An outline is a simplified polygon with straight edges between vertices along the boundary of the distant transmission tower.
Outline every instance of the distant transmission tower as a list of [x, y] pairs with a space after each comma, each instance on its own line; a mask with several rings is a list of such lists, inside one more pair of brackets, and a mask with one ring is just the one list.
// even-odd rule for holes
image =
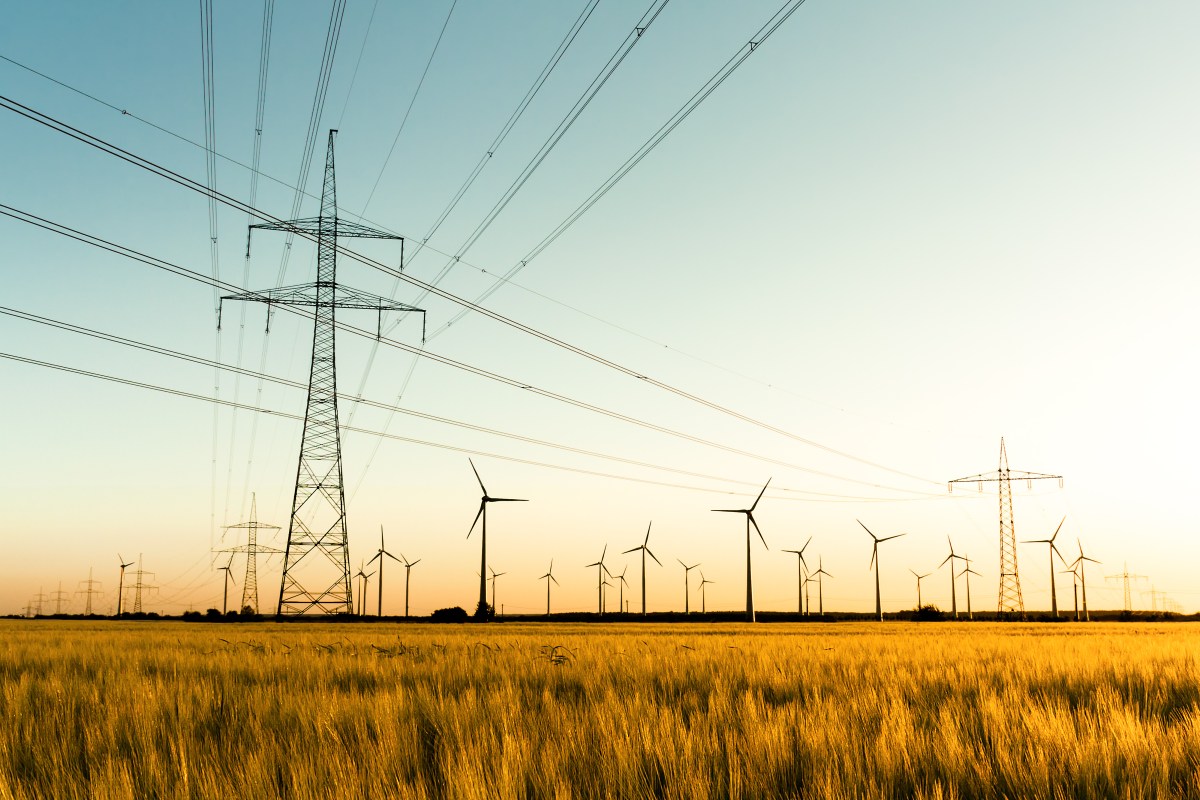
[[42, 616], [43, 612], [43, 603], [46, 601], [47, 597], [41, 587], [39, 587], [39, 592], [34, 597], [34, 616]]
[[950, 492], [956, 483], [977, 483], [979, 492], [983, 492], [983, 483], [998, 482], [1000, 531], [1000, 583], [998, 601], [998, 612], [1002, 614], [1011, 613], [1025, 614], [1019, 579], [1011, 484], [1012, 479], [1023, 480], [1031, 487], [1034, 480], [1056, 479], [1061, 489], [1063, 477], [1058, 475], [1009, 470], [1005, 441], [1001, 438], [999, 467], [997, 471], [951, 480], [948, 485]]
[[334, 157], [335, 130], [329, 131], [320, 216], [249, 227], [315, 236], [317, 243], [317, 279], [315, 283], [226, 296], [221, 299], [266, 303], [269, 330], [271, 305], [288, 305], [314, 308], [314, 332], [308, 396], [276, 616], [303, 614], [316, 609], [325, 613], [353, 613], [342, 461], [337, 404], [335, 357], [335, 310], [339, 308], [376, 310], [380, 335], [383, 311], [410, 311], [425, 314], [423, 310], [336, 284], [336, 260], [339, 236], [401, 240], [401, 269], [403, 265], [403, 237], [354, 223], [339, 221], [337, 214]]
[[61, 615], [62, 611], [63, 602], [66, 597], [68, 597], [68, 593], [63, 591], [61, 582], [59, 580], [58, 589], [51, 593], [55, 603], [55, 615]]
[[1134, 582], [1147, 579], [1146, 576], [1130, 573], [1126, 564], [1124, 564], [1122, 573], [1106, 576], [1106, 580], [1121, 580], [1123, 583], [1123, 611], [1132, 611], [1132, 600], [1131, 583]]
[[102, 593], [94, 588], [101, 585], [101, 582], [93, 580], [93, 569], [89, 567], [89, 578], [85, 581], [80, 581], [79, 585], [85, 587], [77, 590], [76, 594], [83, 594], [86, 596], [84, 616], [93, 616], [93, 596]]
[[227, 530], [234, 529], [247, 529], [247, 544], [225, 549], [219, 552], [246, 553], [246, 568], [241, 605], [238, 610], [249, 608], [253, 614], [258, 612], [258, 596], [256, 570], [258, 553], [281, 553], [285, 551], [267, 546], [258, 546], [256, 533], [260, 530], [279, 530], [280, 526], [258, 523], [256, 513], [256, 495], [252, 493], [252, 503], [249, 521], [233, 525], [225, 526]]
[[136, 614], [143, 612], [142, 600], [143, 590], [156, 590], [157, 587], [149, 585], [144, 582], [144, 577], [148, 575], [153, 577], [154, 573], [149, 572], [142, 570], [142, 554], [139, 554], [139, 558], [137, 564], [138, 568], [134, 573], [136, 580], [134, 588], [135, 594], [133, 613]]

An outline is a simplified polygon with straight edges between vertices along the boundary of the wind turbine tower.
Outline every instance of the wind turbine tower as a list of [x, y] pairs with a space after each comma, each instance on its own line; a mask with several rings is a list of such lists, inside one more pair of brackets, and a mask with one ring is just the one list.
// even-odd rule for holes
[[958, 615], [956, 597], [956, 577], [954, 559], [961, 559], [961, 557], [954, 552], [952, 542], [949, 536], [947, 536], [950, 552], [944, 561], [938, 567], [944, 566], [948, 563], [950, 567], [950, 571], [952, 586], [952, 613], [955, 619], [958, 619]]
[[1078, 568], [1079, 573], [1083, 615], [1085, 622], [1090, 621], [1090, 616], [1088, 610], [1086, 591], [1086, 575], [1085, 566], [1088, 561], [1099, 564], [1098, 560], [1086, 556], [1082, 550], [1081, 544], [1077, 537], [1077, 544], [1079, 551], [1079, 556], [1072, 562], [1071, 566]]
[[819, 558], [819, 568], [813, 574], [817, 579], [818, 587], [819, 615], [823, 617], [823, 577], [827, 576], [834, 577], [823, 569], [823, 559]]
[[415, 561], [409, 562], [402, 552], [401, 559], [405, 569], [405, 618], [409, 618], [409, 592], [411, 568], [420, 562], [423, 559], [418, 559]]
[[[485, 620], [487, 616], [484, 612], [487, 607], [486, 582], [486, 577], [488, 569], [487, 558], [487, 507], [490, 502], [527, 502], [527, 500], [510, 498], [501, 498], [489, 496], [480, 476], [471, 459], [468, 459], [482, 492], [481, 502], [475, 519], [467, 535], [468, 539], [482, 519], [481, 534], [481, 559], [479, 593], [477, 612]], [[493, 606], [492, 613], [496, 611]]]
[[1005, 444], [1003, 437], [1001, 441], [999, 467], [997, 471], [970, 476], [949, 481], [948, 488], [952, 493], [955, 483], [975, 483], [981, 493], [985, 482], [998, 484], [1000, 532], [1000, 582], [998, 600], [998, 610], [999, 614], [1024, 613], [1024, 607], [1019, 580], [1011, 482], [1015, 479], [1025, 481], [1031, 488], [1033, 480], [1057, 480], [1061, 489], [1063, 477], [1059, 475], [1009, 470]]
[[702, 614], [706, 614], [706, 593], [705, 588], [707, 584], [716, 582], [705, 578], [704, 574], [701, 570], [701, 581], [698, 586], [698, 590], [700, 591], [702, 598]]
[[678, 558], [677, 560], [685, 571], [685, 615], [690, 614], [690, 571], [701, 565], [699, 563], [690, 566]]
[[605, 582], [604, 577], [605, 573], [611, 574], [604, 562], [606, 554], [607, 544], [603, 548], [601, 560], [584, 566], [588, 568], [595, 566], [598, 570], [598, 614], [603, 615], [604, 609], [604, 594], [603, 590]]
[[622, 554], [627, 554], [639, 551], [642, 553], [641, 559], [642, 563], [641, 578], [641, 597], [642, 615], [646, 616], [646, 556], [649, 555], [661, 568], [662, 564], [648, 548], [648, 540], [652, 525], [652, 520], [648, 525], [643, 545], [627, 550]]
[[367, 563], [371, 563], [377, 560], [379, 561], [378, 573], [379, 573], [377, 604], [377, 616], [382, 618], [382, 590], [384, 570], [384, 556], [392, 559], [398, 563], [404, 563], [385, 549], [383, 525], [380, 525], [380, 546], [377, 552]]
[[1024, 540], [1023, 543], [1046, 543], [1049, 547], [1049, 561], [1052, 609], [1052, 613], [1055, 619], [1059, 617], [1056, 594], [1056, 588], [1054, 564], [1054, 557], [1057, 555], [1060, 561], [1065, 565], [1065, 560], [1057, 549], [1055, 544], [1055, 540], [1062, 526], [1065, 522], [1065, 515], [1060, 522], [1054, 533], [1049, 539], [1043, 540]]
[[227, 615], [228, 584], [232, 577], [231, 573], [232, 555], [230, 561], [224, 566], [218, 568], [218, 571], [223, 571], [225, 574], [223, 581], [223, 595], [222, 616]]
[[226, 300], [266, 303], [268, 331], [272, 304], [312, 308], [314, 325], [308, 393], [276, 616], [297, 615], [317, 610], [329, 614], [353, 612], [345, 497], [336, 382], [335, 313], [338, 308], [376, 311], [381, 325], [383, 311], [417, 312], [425, 315], [423, 310], [337, 284], [336, 273], [339, 236], [404, 241], [398, 236], [359, 224], [339, 220], [336, 193], [334, 147], [336, 130], [329, 131], [320, 210], [318, 217], [248, 226], [247, 258], [250, 250], [250, 235], [254, 229], [306, 234], [317, 241], [317, 282], [223, 296], [220, 303]]
[[916, 577], [917, 597], [917, 609], [918, 611], [922, 608], [921, 591], [921, 581], [930, 574], [919, 574], [910, 568], [909, 571]]
[[869, 568], [874, 568], [875, 576], [876, 612], [877, 620], [882, 622], [883, 618], [881, 606], [878, 550], [878, 546], [883, 542], [906, 535], [905, 533], [897, 534], [881, 538], [877, 537], [860, 521], [856, 520], [871, 537], [873, 540], [873, 547], [871, 560]]
[[122, 612], [123, 588], [123, 578], [127, 567], [131, 566], [136, 562], [124, 562], [122, 556], [118, 553], [119, 561], [119, 581], [117, 597], [116, 612], [116, 616], [119, 618]]
[[[247, 533], [247, 543], [219, 551], [229, 553], [246, 553], [246, 565], [241, 604], [238, 610], [249, 608], [253, 614], [258, 612], [257, 567], [257, 554], [262, 553], [283, 553], [284, 551], [273, 547], [257, 545], [257, 535], [259, 530], [279, 530], [280, 526], [261, 523], [257, 521], [256, 506], [256, 496], [253, 492], [249, 521], [226, 526], [226, 530], [245, 529]], [[228, 566], [232, 566], [232, 557]]]
[[768, 547], [757, 523], [753, 516], [753, 512], [769, 485], [769, 479], [751, 506], [747, 509], [713, 509], [713, 511], [723, 513], [743, 513], [746, 517], [746, 612], [749, 622], [755, 622], [755, 614], [753, 594], [752, 573], [751, 542], [750, 529], [752, 525], [762, 541], [765, 548]]
[[966, 594], [968, 619], [973, 621], [973, 615], [971, 603], [970, 584], [970, 575], [974, 575], [979, 576], [979, 573], [970, 568], [970, 560], [967, 556], [962, 556], [965, 566], [964, 570], [960, 573], [960, 577], [965, 577], [966, 583]]
[[553, 582], [556, 586], [559, 583], [552, 573], [553, 565], [553, 559], [552, 559], [547, 573], [540, 577], [541, 580], [546, 580], [547, 604], [546, 616], [549, 617], [551, 613], [551, 594], [550, 583]]
[[798, 556], [797, 566], [798, 570], [798, 613], [803, 615], [805, 611], [804, 604], [803, 591], [805, 584], [805, 574], [807, 567], [804, 557], [804, 553], [807, 547], [811, 543], [812, 537], [811, 535], [803, 547], [798, 550], [788, 550], [786, 549], [782, 552], [792, 553]]

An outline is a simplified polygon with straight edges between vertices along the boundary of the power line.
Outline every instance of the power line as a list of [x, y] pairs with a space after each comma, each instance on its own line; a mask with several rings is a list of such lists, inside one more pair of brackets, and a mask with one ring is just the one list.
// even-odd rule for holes
[[[600, 365], [634, 378], [664, 391], [752, 425], [840, 457], [921, 482], [940, 486], [940, 483], [871, 461], [803, 437], [640, 373], [635, 370], [460, 297], [339, 244], [337, 252], [362, 264], [400, 278], [441, 298], [473, 310], [488, 318]], [[203, 187], [191, 179], [24, 105], [0, 95], [0, 106], [28, 119], [191, 190], [204, 191]], [[289, 225], [286, 221], [224, 194], [216, 193], [220, 201], [242, 211], [252, 213], [261, 220], [283, 227]], [[312, 238], [308, 233], [291, 226], [296, 233]]]
[[[442, 222], [452, 211], [497, 150], [504, 138], [532, 99], [552, 68], [562, 56], [567, 45], [573, 41], [586, 17], [581, 13], [575, 24], [503, 130], [481, 158], [457, 192], [407, 258], [410, 265], [420, 253], [428, 250], [447, 257], [451, 254], [428, 243]], [[661, 347], [744, 380], [846, 413], [854, 413], [751, 376], [644, 335], [519, 283], [510, 276], [502, 276], [499, 280], [507, 285], [636, 338]], [[204, 149], [204, 145], [163, 127], [82, 90], [0, 54], [0, 59], [152, 128], [199, 149]], [[216, 156], [228, 163], [246, 170], [254, 170], [253, 166], [218, 152]], [[264, 172], [258, 172], [260, 176], [286, 189], [297, 190], [296, 186]], [[461, 257], [456, 264], [470, 268], [483, 275], [492, 275], [490, 271]], [[359, 216], [360, 221], [396, 233], [381, 223]], [[584, 10], [588, 15], [599, 0], [593, 0]], [[392, 295], [398, 290], [399, 282], [398, 278], [393, 285]], [[315, 195], [302, 191], [305, 197], [315, 200]], [[355, 216], [348, 209], [338, 209], [346, 215]]]
[[[572, 453], [634, 466], [720, 482], [756, 487], [757, 483], [718, 476], [641, 461], [496, 429], [368, 399], [361, 399], [362, 403], [368, 406], [451, 426]], [[218, 364], [202, 357], [70, 323], [7, 307], [0, 306], [0, 314], [91, 338], [148, 352], [205, 367], [212, 367], [283, 386], [303, 390], [307, 388], [304, 383], [231, 365]], [[890, 501], [915, 498], [876, 498], [835, 494], [778, 486], [776, 490], [794, 494], [812, 495], [850, 501]]]
[[401, 121], [383, 164], [363, 207], [362, 214], [366, 213], [395, 149], [427, 76], [457, 4], [457, 0], [453, 0], [420, 78]]
[[[751, 38], [644, 143], [581, 204], [508, 271], [475, 299], [475, 304], [484, 301], [502, 285], [523, 269], [555, 241], [618, 183], [651, 152], [714, 91], [768, 38], [797, 10], [804, 0], [789, 0]], [[439, 335], [465, 316], [465, 308], [434, 332], [433, 336]], [[905, 473], [898, 473], [920, 480], [925, 480]]]

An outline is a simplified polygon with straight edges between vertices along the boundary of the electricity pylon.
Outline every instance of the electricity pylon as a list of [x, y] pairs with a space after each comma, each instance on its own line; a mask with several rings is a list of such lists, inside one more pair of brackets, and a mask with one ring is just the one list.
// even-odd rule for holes
[[335, 312], [338, 308], [376, 310], [379, 320], [377, 331], [381, 332], [383, 311], [417, 312], [425, 315], [423, 310], [337, 284], [336, 265], [339, 236], [403, 241], [403, 237], [338, 219], [335, 178], [334, 145], [336, 130], [329, 130], [322, 196], [319, 217], [249, 226], [254, 229], [299, 233], [317, 239], [317, 279], [315, 283], [230, 295], [220, 299], [266, 303], [268, 331], [272, 304], [313, 308], [314, 329], [308, 395], [276, 616], [303, 614], [315, 610], [327, 613], [353, 613], [345, 499], [336, 384], [335, 347]]
[[1131, 582], [1145, 580], [1146, 576], [1130, 573], [1126, 564], [1124, 564], [1122, 573], [1106, 576], [1106, 580], [1123, 580], [1123, 610], [1128, 612], [1132, 611], [1131, 588]]
[[947, 483], [951, 493], [955, 483], [977, 483], [979, 492], [983, 492], [983, 483], [998, 483], [1000, 531], [1000, 582], [998, 598], [998, 610], [999, 614], [1012, 613], [1025, 614], [1019, 578], [1011, 485], [1012, 479], [1023, 480], [1031, 487], [1034, 480], [1055, 479], [1062, 487], [1063, 477], [1059, 475], [1009, 470], [1005, 442], [1002, 436], [1000, 450], [999, 470], [952, 480]]
[[142, 604], [142, 595], [143, 591], [155, 590], [159, 587], [149, 585], [144, 582], [144, 577], [148, 575], [153, 577], [154, 573], [142, 570], [142, 554], [139, 554], [139, 558], [137, 564], [137, 569], [134, 573], [136, 579], [134, 588], [135, 590], [135, 596], [133, 612], [135, 614], [142, 613], [143, 609]]
[[68, 595], [68, 593], [64, 592], [60, 581], [57, 590], [51, 593], [55, 603], [55, 615], [61, 615], [63, 602]]
[[257, 545], [257, 531], [262, 530], [279, 530], [280, 526], [258, 523], [256, 513], [256, 495], [252, 492], [252, 502], [249, 521], [226, 526], [226, 530], [235, 529], [247, 529], [247, 544], [221, 550], [221, 552], [246, 554], [246, 568], [241, 605], [238, 610], [249, 608], [252, 613], [258, 613], [258, 597], [256, 572], [257, 566], [257, 554], [262, 553], [274, 554], [285, 552], [276, 548]]
[[93, 568], [89, 568], [89, 578], [85, 581], [79, 581], [79, 586], [86, 586], [86, 588], [77, 590], [76, 594], [83, 594], [86, 596], [84, 616], [93, 616], [93, 605], [92, 600], [93, 596], [102, 593], [93, 587], [101, 585], [101, 582], [93, 580]]

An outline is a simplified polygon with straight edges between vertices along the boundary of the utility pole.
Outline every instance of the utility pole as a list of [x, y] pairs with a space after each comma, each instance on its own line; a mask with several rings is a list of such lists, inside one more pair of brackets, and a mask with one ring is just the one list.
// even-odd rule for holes
[[101, 592], [93, 588], [102, 584], [98, 581], [93, 580], [93, 568], [89, 568], [89, 578], [85, 581], [80, 581], [79, 585], [87, 588], [77, 590], [76, 594], [83, 594], [86, 596], [84, 616], [93, 616], [93, 605], [92, 598]]
[[1123, 610], [1127, 612], [1132, 612], [1131, 589], [1131, 582], [1135, 582], [1141, 580], [1145, 580], [1146, 576], [1129, 573], [1127, 563], [1123, 567], [1123, 572], [1115, 575], [1106, 576], [1106, 580], [1121, 580], [1123, 583]]
[[57, 616], [62, 614], [62, 607], [63, 601], [69, 594], [63, 591], [61, 581], [59, 581], [58, 588], [56, 591], [52, 592], [52, 596], [55, 603], [55, 615]]
[[952, 493], [955, 483], [976, 483], [981, 493], [984, 483], [997, 483], [999, 500], [1000, 558], [1000, 582], [998, 598], [998, 613], [1003, 614], [1019, 613], [1024, 616], [1024, 606], [1019, 579], [1011, 481], [1015, 479], [1025, 481], [1030, 488], [1034, 480], [1055, 479], [1062, 487], [1063, 477], [1059, 475], [1009, 470], [1005, 442], [1002, 436], [1000, 448], [999, 470], [952, 480], [948, 482], [948, 488]]
[[[252, 613], [258, 613], [258, 597], [256, 571], [257, 567], [257, 554], [262, 553], [272, 554], [285, 552], [276, 548], [257, 545], [257, 534], [259, 530], [279, 530], [280, 526], [261, 523], [257, 522], [256, 509], [256, 495], [252, 493], [252, 501], [249, 521], [226, 526], [226, 530], [237, 529], [247, 529], [247, 544], [225, 549], [218, 552], [246, 553], [246, 567], [241, 604], [238, 611], [249, 607]], [[226, 569], [232, 564], [232, 556], [229, 564], [222, 569]]]
[[276, 616], [297, 615], [312, 611], [353, 614], [346, 509], [336, 383], [335, 337], [337, 308], [375, 310], [378, 317], [377, 337], [381, 335], [383, 311], [419, 312], [424, 316], [423, 310], [337, 284], [336, 265], [339, 237], [400, 240], [402, 270], [404, 238], [359, 224], [339, 221], [336, 197], [334, 149], [335, 130], [330, 129], [319, 217], [249, 226], [251, 232], [255, 229], [307, 234], [317, 240], [317, 279], [314, 283], [225, 296], [220, 299], [266, 303], [268, 331], [272, 304], [313, 308], [314, 328], [308, 394]]
[[143, 612], [142, 603], [142, 595], [143, 591], [157, 590], [158, 587], [149, 585], [144, 582], [144, 577], [148, 575], [153, 577], [154, 573], [142, 570], [142, 554], [139, 554], [139, 558], [137, 564], [138, 568], [134, 573], [136, 581], [135, 584], [135, 596], [133, 613], [137, 614]]

